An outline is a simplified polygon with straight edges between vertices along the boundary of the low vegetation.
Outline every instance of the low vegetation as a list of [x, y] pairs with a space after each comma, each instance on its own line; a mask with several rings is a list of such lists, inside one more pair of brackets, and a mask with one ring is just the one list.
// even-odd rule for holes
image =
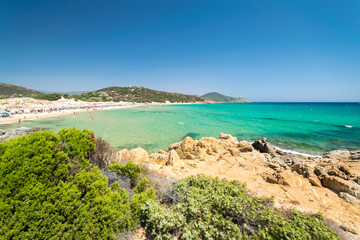
[[61, 99], [62, 97], [67, 98], [69, 98], [69, 95], [65, 94], [64, 95], [59, 93], [51, 93], [47, 94], [40, 94], [34, 97], [36, 99], [52, 101], [55, 101]]
[[141, 87], [136, 86], [134, 87], [110, 87], [78, 95], [72, 96], [76, 99], [86, 101], [92, 101], [96, 102], [101, 101], [112, 101], [117, 102], [121, 101], [132, 102], [163, 102], [167, 101], [174, 102], [203, 102], [204, 98], [197, 96], [191, 95], [187, 95], [176, 93], [172, 93], [160, 91], [153, 90]]
[[[255, 197], [248, 193], [245, 185], [235, 181], [229, 181], [199, 176], [193, 176], [177, 181], [163, 181], [161, 177], [130, 161], [126, 163], [113, 162], [109, 164], [109, 158], [113, 157], [111, 148], [102, 141], [98, 142], [92, 130], [62, 129], [57, 135], [50, 131], [38, 132], [5, 142], [0, 144], [0, 236], [5, 239], [113, 239], [123, 233], [135, 230], [140, 224], [144, 227], [149, 238], [158, 239], [171, 239], [175, 237], [181, 239], [339, 239], [338, 235], [323, 224], [321, 214], [309, 215], [293, 210], [280, 210], [272, 207], [272, 199]], [[113, 174], [127, 178], [131, 184], [131, 189], [125, 190], [117, 180], [109, 186], [107, 177], [103, 174], [108, 168]], [[99, 149], [108, 153], [99, 154]]]

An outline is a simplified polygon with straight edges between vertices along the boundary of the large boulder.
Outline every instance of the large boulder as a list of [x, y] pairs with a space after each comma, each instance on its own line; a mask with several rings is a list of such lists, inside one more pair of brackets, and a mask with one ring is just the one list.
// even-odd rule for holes
[[184, 167], [185, 165], [184, 163], [180, 158], [178, 154], [175, 150], [171, 150], [170, 152], [169, 150], [167, 165], [175, 167]]
[[276, 152], [275, 148], [268, 142], [266, 138], [261, 138], [263, 139], [257, 140], [252, 144], [253, 148], [258, 150], [262, 153], [264, 153], [275, 154]]
[[140, 148], [136, 148], [129, 151], [129, 155], [128, 160], [130, 160], [134, 162], [135, 163], [140, 164], [145, 161], [147, 161], [149, 157], [148, 152], [143, 149], [139, 147]]
[[245, 141], [242, 141], [238, 142], [237, 146], [240, 152], [250, 152], [254, 150], [253, 146], [249, 143], [251, 142]]

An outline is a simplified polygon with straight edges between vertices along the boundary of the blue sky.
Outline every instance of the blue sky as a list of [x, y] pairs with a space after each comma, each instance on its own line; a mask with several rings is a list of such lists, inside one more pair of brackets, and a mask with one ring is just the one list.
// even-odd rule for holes
[[137, 85], [159, 90], [201, 95], [211, 91], [217, 91], [234, 97], [243, 96], [255, 101], [360, 101], [360, 1], [306, 0], [293, 1], [285, 0], [238, 0], [234, 1], [190, 0], [156, 1], [128, 0], [106, 1], [55, 0], [47, 1], [0, 1], [0, 81], [46, 91], [70, 91], [93, 90], [103, 87]]

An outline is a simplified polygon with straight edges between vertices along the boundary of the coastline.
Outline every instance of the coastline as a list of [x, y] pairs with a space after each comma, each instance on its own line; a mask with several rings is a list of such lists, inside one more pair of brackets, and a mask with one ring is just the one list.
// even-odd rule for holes
[[112, 106], [108, 107], [97, 108], [75, 109], [58, 111], [39, 113], [31, 113], [17, 114], [16, 116], [5, 118], [0, 118], [0, 126], [4, 124], [9, 124], [18, 122], [22, 122], [30, 120], [47, 118], [67, 115], [85, 112], [90, 112], [99, 111], [110, 110], [125, 109], [145, 106], [149, 106], [170, 105], [177, 105], [200, 104], [204, 104], [199, 102], [195, 102], [193, 103], [134, 103], [131, 105]]

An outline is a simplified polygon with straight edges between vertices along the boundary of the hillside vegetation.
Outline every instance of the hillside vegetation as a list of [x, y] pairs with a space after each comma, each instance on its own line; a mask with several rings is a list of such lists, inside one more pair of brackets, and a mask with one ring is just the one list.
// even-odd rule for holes
[[132, 87], [112, 87], [104, 88], [99, 90], [72, 96], [76, 99], [86, 101], [111, 101], [118, 102], [116, 101], [139, 102], [163, 102], [167, 101], [174, 102], [203, 102], [204, 98], [198, 96], [175, 93], [164, 92], [136, 86]]
[[250, 102], [250, 101], [244, 98], [235, 98], [227, 96], [224, 95], [217, 92], [211, 92], [204, 95], [202, 95], [202, 97], [216, 102]]
[[[114, 154], [103, 154], [111, 151], [107, 144], [97, 140], [91, 130], [61, 129], [58, 134], [48, 131], [35, 133], [0, 144], [0, 236], [4, 239], [112, 239], [122, 237], [139, 226], [145, 227], [147, 238], [154, 239], [325, 239], [339, 239], [338, 235], [323, 224], [321, 214], [309, 215], [293, 210], [287, 211], [274, 208], [271, 199], [255, 197], [248, 193], [245, 186], [237, 181], [230, 181], [198, 176], [191, 176], [182, 180], [169, 182], [130, 161], [126, 163], [113, 162], [109, 164], [109, 160]], [[114, 181], [109, 185], [108, 178], [102, 173], [107, 173]], [[127, 178], [129, 185], [124, 183]]]
[[30, 89], [23, 87], [5, 83], [0, 83], [0, 98], [6, 98], [25, 97], [33, 97], [38, 95], [41, 94], [40, 92]]

